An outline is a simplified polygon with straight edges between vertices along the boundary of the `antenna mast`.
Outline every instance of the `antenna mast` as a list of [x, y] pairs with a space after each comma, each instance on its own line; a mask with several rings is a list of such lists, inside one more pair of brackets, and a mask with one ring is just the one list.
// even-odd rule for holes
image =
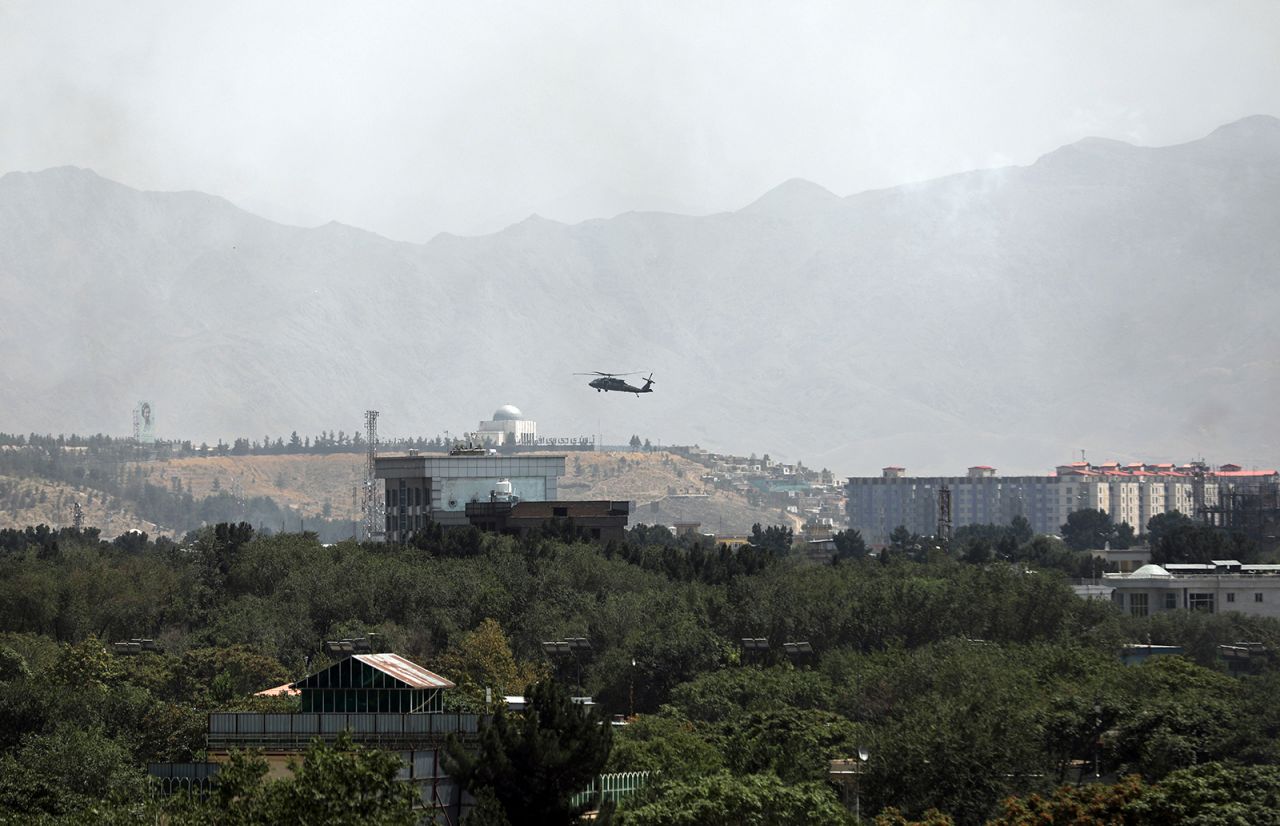
[[939, 489], [937, 501], [938, 509], [937, 538], [946, 546], [952, 538], [952, 504], [951, 489], [944, 483]]
[[365, 526], [365, 541], [381, 541], [384, 536], [383, 498], [378, 489], [376, 474], [377, 437], [377, 420], [379, 412], [375, 410], [366, 410], [365, 416], [367, 447], [366, 473], [363, 483], [363, 506]]

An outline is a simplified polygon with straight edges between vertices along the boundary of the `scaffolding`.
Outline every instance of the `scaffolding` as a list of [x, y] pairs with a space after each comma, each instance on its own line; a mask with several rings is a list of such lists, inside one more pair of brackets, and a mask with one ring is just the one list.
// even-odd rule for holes
[[1280, 530], [1280, 486], [1273, 482], [1225, 486], [1220, 489], [1215, 505], [1204, 504], [1199, 507], [1199, 516], [1203, 522], [1257, 540], [1275, 539]]
[[944, 543], [945, 548], [952, 538], [952, 506], [951, 489], [944, 483], [938, 490], [937, 501], [938, 508], [937, 537], [940, 542]]

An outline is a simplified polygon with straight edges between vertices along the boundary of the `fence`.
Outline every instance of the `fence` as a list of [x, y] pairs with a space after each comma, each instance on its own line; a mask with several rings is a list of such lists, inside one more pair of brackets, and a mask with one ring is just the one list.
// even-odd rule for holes
[[591, 810], [599, 809], [605, 802], [618, 802], [646, 785], [651, 772], [623, 772], [621, 773], [601, 774], [594, 779], [587, 789], [573, 796], [572, 803], [575, 807], [584, 806]]
[[178, 794], [197, 797], [202, 800], [207, 799], [214, 787], [219, 766], [213, 763], [173, 763], [169, 764], [148, 764], [148, 772], [154, 793], [163, 796]]

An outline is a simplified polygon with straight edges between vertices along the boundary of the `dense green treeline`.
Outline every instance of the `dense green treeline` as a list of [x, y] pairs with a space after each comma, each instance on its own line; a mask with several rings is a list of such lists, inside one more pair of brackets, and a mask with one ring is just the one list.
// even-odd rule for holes
[[[250, 703], [246, 695], [323, 665], [322, 639], [379, 633], [382, 645], [458, 679], [457, 705], [482, 703], [484, 686], [518, 694], [532, 675], [549, 673], [594, 698], [605, 713], [641, 715], [614, 738], [609, 770], [661, 771], [660, 781], [615, 814], [622, 823], [692, 822], [662, 818], [681, 800], [713, 796], [729, 811], [760, 813], [782, 823], [792, 811], [839, 812], [837, 794], [825, 781], [828, 760], [870, 751], [859, 790], [864, 813], [894, 806], [913, 818], [934, 807], [965, 824], [996, 815], [1005, 796], [1044, 793], [1092, 774], [1138, 774], [1150, 783], [1181, 770], [1223, 759], [1276, 765], [1280, 714], [1271, 707], [1280, 674], [1228, 677], [1216, 663], [1216, 645], [1248, 639], [1280, 647], [1280, 623], [1228, 614], [1122, 615], [1109, 604], [1078, 599], [1058, 573], [1030, 573], [1004, 562], [854, 558], [822, 566], [750, 547], [740, 551], [647, 540], [645, 529], [608, 546], [566, 541], [571, 532], [554, 528], [522, 540], [462, 531], [423, 534], [413, 545], [323, 544], [312, 534], [259, 535], [247, 524], [219, 524], [181, 544], [133, 537], [106, 543], [93, 532], [7, 531], [0, 534], [0, 732], [0, 812], [21, 813], [23, 806], [66, 817], [95, 801], [138, 795], [145, 762], [196, 758], [202, 745], [204, 711]], [[1190, 655], [1124, 668], [1116, 655], [1123, 642], [1182, 644]], [[132, 637], [154, 637], [167, 653], [129, 658], [106, 657], [102, 643]], [[589, 638], [593, 650], [579, 660], [546, 661], [540, 642], [577, 636]], [[58, 795], [77, 764], [95, 765], [95, 782]], [[808, 641], [815, 653], [791, 661], [780, 647], [783, 641]], [[773, 644], [766, 652], [743, 652], [742, 637], [765, 637]]]

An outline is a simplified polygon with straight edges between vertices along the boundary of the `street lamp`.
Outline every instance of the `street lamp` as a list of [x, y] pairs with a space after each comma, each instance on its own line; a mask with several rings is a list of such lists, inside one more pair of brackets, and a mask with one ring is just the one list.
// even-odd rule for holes
[[770, 646], [769, 639], [760, 637], [750, 637], [746, 638], [741, 638], [741, 644], [744, 654], [744, 660], [757, 661], [764, 657]]
[[829, 775], [831, 782], [840, 784], [842, 791], [842, 801], [847, 808], [849, 787], [853, 787], [855, 800], [854, 809], [856, 822], [861, 823], [860, 812], [860, 777], [864, 770], [864, 764], [869, 760], [870, 752], [866, 747], [859, 747], [857, 751], [857, 758], [835, 759], [830, 762]]
[[811, 643], [807, 641], [792, 641], [783, 643], [783, 649], [787, 656], [792, 659], [793, 663], [798, 664], [802, 659], [807, 657], [813, 653], [813, 649]]
[[860, 776], [862, 772], [864, 764], [869, 760], [870, 753], [868, 749], [864, 747], [859, 747], [858, 752], [858, 759], [857, 770], [855, 774], [855, 818], [856, 822], [861, 823], [860, 814]]
[[541, 642], [541, 648], [548, 658], [554, 659], [558, 657], [572, 656], [576, 665], [577, 681], [577, 687], [581, 690], [581, 657], [589, 655], [592, 650], [592, 646], [586, 637], [570, 637], [562, 640], [548, 641]]
[[1095, 730], [1094, 755], [1094, 776], [1095, 780], [1100, 779], [1100, 752], [1102, 729], [1102, 707], [1100, 703], [1095, 703], [1093, 708], [1094, 714]]

